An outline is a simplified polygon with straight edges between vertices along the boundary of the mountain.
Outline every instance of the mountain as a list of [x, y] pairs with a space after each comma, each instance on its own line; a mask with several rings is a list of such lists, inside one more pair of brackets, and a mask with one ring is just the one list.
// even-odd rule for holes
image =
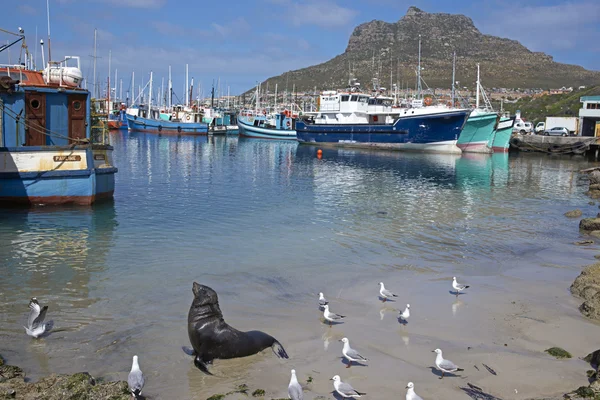
[[354, 29], [344, 53], [322, 64], [288, 72], [263, 82], [263, 89], [267, 81], [272, 89], [278, 83], [280, 89], [295, 84], [298, 91], [345, 88], [351, 72], [363, 87], [371, 87], [372, 80], [379, 72], [380, 86], [390, 87], [390, 72], [393, 72], [393, 82], [403, 86], [415, 87], [418, 58], [419, 34], [422, 40], [422, 77], [430, 88], [449, 88], [452, 80], [452, 63], [453, 51], [457, 53], [456, 80], [460, 81], [460, 86], [474, 87], [476, 79], [476, 64], [480, 62], [483, 87], [523, 88], [558, 88], [564, 86], [592, 85], [600, 83], [600, 72], [587, 70], [579, 66], [554, 62], [552, 56], [539, 52], [532, 52], [517, 41], [483, 34], [476, 28], [469, 16], [441, 13], [428, 13], [412, 6], [396, 24], [376, 20], [359, 25]]

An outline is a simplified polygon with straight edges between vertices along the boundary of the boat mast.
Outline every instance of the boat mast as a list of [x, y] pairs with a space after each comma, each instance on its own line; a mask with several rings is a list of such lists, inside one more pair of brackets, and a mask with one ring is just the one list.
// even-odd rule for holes
[[419, 35], [418, 57], [418, 63], [417, 84], [417, 94], [418, 98], [421, 98], [422, 93], [421, 78], [421, 35]]
[[152, 92], [153, 74], [151, 70], [150, 73], [149, 89], [148, 108], [148, 113], [147, 118], [152, 118]]
[[274, 108], [275, 112], [277, 112], [277, 98], [278, 84], [276, 83], [275, 91]]
[[93, 97], [96, 98], [98, 97], [97, 94], [96, 69], [96, 58], [97, 60], [96, 53], [97, 35], [97, 31], [98, 30], [94, 29], [94, 54], [93, 59], [94, 57], [93, 68]]
[[107, 97], [107, 118], [110, 114], [110, 110], [111, 108], [110, 101], [110, 93], [111, 89], [110, 85], [110, 81], [111, 61], [111, 50], [109, 50], [108, 70], [108, 74], [107, 89], [108, 90]]
[[[109, 84], [108, 89], [110, 92], [110, 80], [111, 62], [111, 50], [109, 50], [108, 68], [108, 82]], [[108, 108], [110, 108], [110, 106], [108, 103]]]
[[120, 86], [119, 93], [119, 98], [122, 103], [123, 97], [122, 98], [123, 87], [123, 82], [122, 77], [119, 82]]
[[50, 64], [51, 58], [51, 53], [50, 34], [50, 19], [49, 4], [49, 0], [47, 0], [47, 16], [48, 34], [48, 60]]
[[185, 106], [188, 106], [189, 104], [189, 96], [188, 92], [189, 84], [189, 75], [188, 64], [186, 64], [186, 77], [184, 93], [185, 97]]
[[132, 75], [131, 93], [131, 98], [132, 102], [131, 104], [132, 106], [135, 102], [135, 73], [133, 70]]
[[455, 105], [455, 83], [456, 83], [455, 79], [456, 59], [456, 52], [454, 52], [453, 55], [453, 62], [452, 81], [452, 92], [451, 90], [452, 107], [456, 106]]
[[164, 109], [164, 77], [161, 77], [161, 81], [160, 98], [160, 108], [163, 109]]
[[[115, 86], [114, 88], [115, 94], [115, 98], [117, 98], [117, 94], [118, 76], [118, 69], [115, 69], [115, 78], [114, 82]], [[119, 99], [120, 101], [120, 98]]]
[[172, 90], [171, 71], [171, 67], [169, 64], [169, 68], [168, 87], [168, 105], [169, 111], [172, 107]]
[[477, 82], [476, 104], [476, 108], [479, 109], [480, 103], [480, 65], [478, 62], [477, 67]]

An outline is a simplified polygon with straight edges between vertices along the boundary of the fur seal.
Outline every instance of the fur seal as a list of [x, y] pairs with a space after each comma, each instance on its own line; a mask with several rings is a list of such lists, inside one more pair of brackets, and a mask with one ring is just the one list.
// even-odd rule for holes
[[214, 359], [226, 359], [250, 356], [270, 347], [279, 358], [289, 358], [283, 347], [275, 338], [261, 331], [255, 331], [241, 332], [230, 326], [225, 322], [219, 306], [217, 293], [210, 287], [193, 282], [193, 290], [194, 298], [188, 314], [188, 334], [192, 346], [195, 366], [207, 374], [212, 374], [208, 371], [207, 364], [211, 364]]

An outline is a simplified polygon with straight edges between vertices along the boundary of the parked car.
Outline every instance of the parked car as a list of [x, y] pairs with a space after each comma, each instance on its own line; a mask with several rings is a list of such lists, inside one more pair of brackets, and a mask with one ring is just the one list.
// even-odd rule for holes
[[555, 127], [544, 131], [544, 135], [547, 136], [569, 136], [570, 134], [569, 130], [565, 127]]
[[513, 127], [513, 133], [519, 133], [523, 135], [526, 134], [532, 134], [533, 132], [533, 124], [530, 122], [517, 121], [519, 122], [515, 122], [514, 126]]

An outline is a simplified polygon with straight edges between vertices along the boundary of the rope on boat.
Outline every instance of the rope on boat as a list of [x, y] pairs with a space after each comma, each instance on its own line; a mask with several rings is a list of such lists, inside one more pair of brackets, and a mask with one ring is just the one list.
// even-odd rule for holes
[[0, 104], [0, 112], [4, 110], [6, 115], [18, 123], [22, 123], [26, 129], [30, 129], [49, 137], [54, 137], [68, 140], [78, 142], [82, 144], [90, 144], [90, 139], [86, 138], [85, 139], [75, 138], [68, 137], [56, 132], [51, 131], [45, 128], [37, 127], [34, 125], [28, 123], [26, 119], [19, 114], [12, 110], [6, 107], [2, 104]]

